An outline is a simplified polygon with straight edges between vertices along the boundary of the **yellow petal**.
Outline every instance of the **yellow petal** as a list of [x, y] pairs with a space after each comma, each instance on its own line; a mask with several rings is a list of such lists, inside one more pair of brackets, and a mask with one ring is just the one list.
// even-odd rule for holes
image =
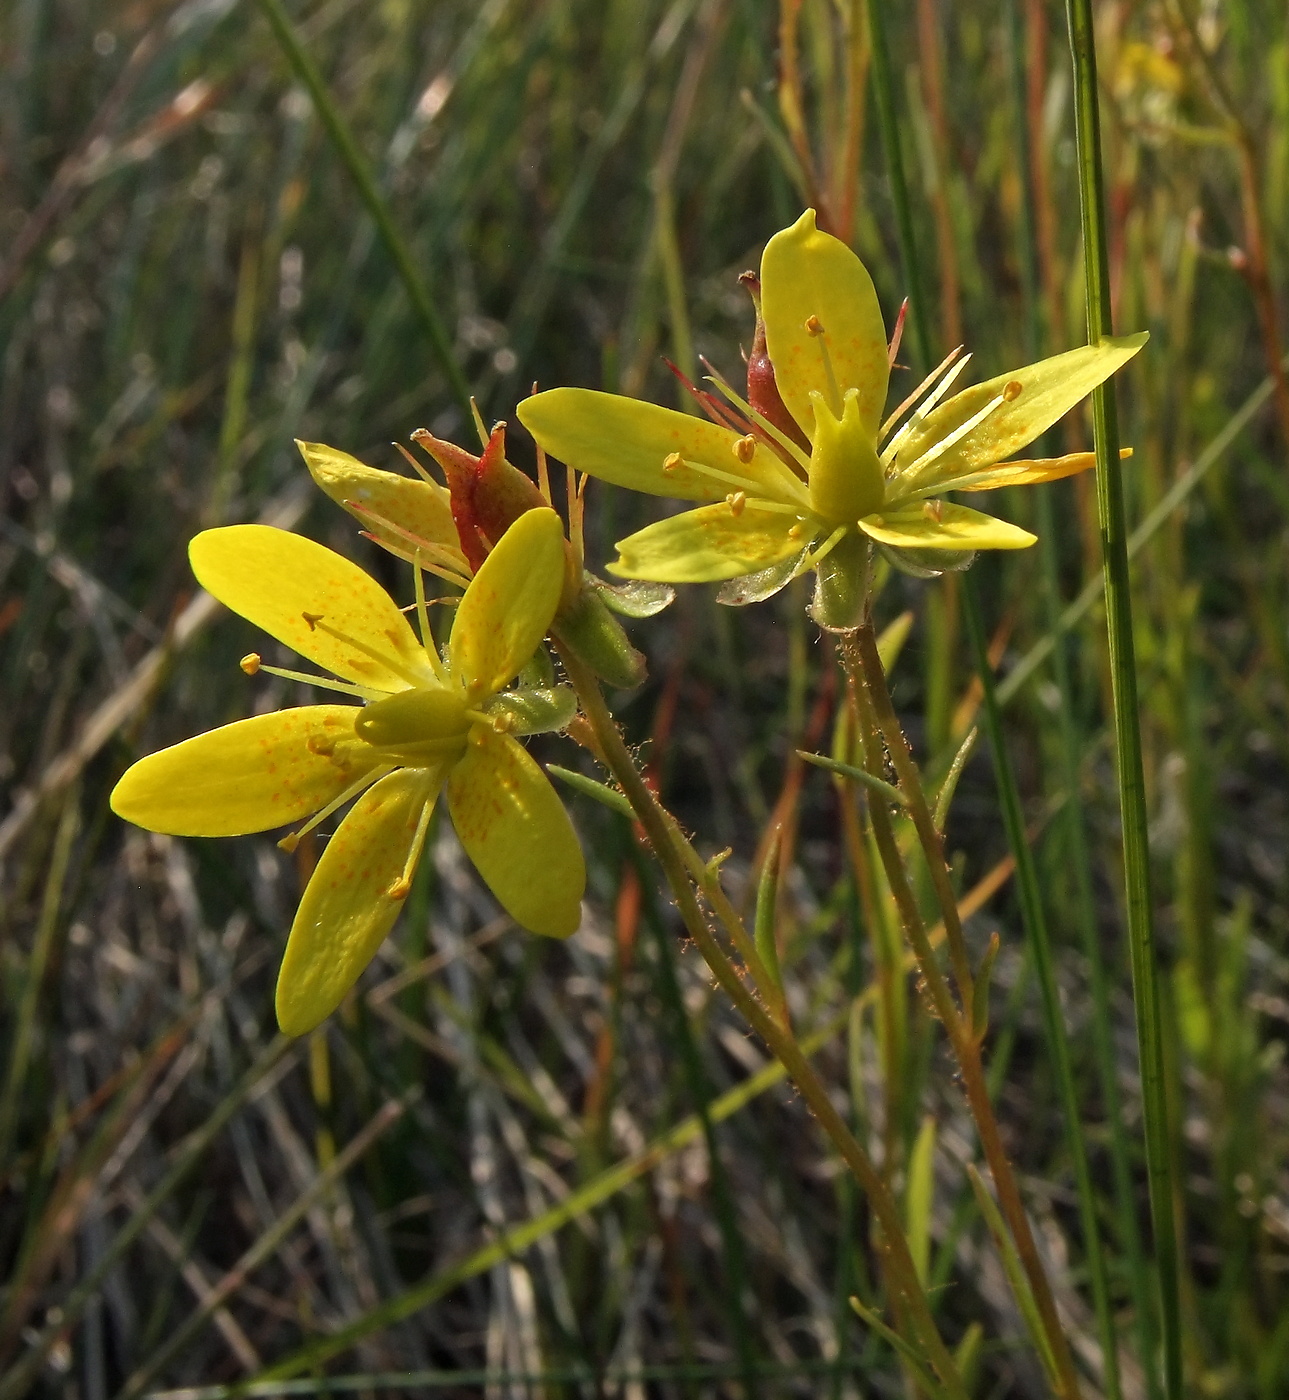
[[887, 340], [881, 312], [872, 280], [859, 258], [841, 241], [816, 229], [814, 210], [807, 210], [791, 227], [774, 235], [765, 248], [761, 266], [761, 302], [768, 349], [780, 394], [799, 426], [809, 436], [815, 422], [809, 394], [816, 390], [833, 403], [820, 340], [805, 327], [808, 319], [816, 316], [823, 329], [823, 341], [832, 366], [838, 397], [854, 387], [858, 392], [861, 421], [875, 440], [886, 397], [889, 372]]
[[[550, 455], [589, 475], [629, 489], [682, 500], [715, 501], [744, 485], [772, 498], [781, 495], [787, 469], [764, 444], [757, 443], [750, 462], [743, 462], [735, 453], [741, 435], [706, 419], [622, 396], [576, 388], [559, 388], [532, 396], [518, 405], [518, 418]], [[719, 476], [708, 476], [685, 463], [698, 463], [717, 470]]]
[[371, 514], [395, 523], [402, 530], [452, 553], [467, 568], [451, 513], [449, 491], [438, 484], [366, 466], [351, 455], [324, 444], [296, 442], [315, 483], [335, 502], [350, 512], [381, 543], [398, 555], [409, 556], [415, 545], [407, 536], [380, 523]]
[[322, 705], [283, 710], [226, 725], [145, 757], [126, 771], [111, 794], [111, 808], [123, 818], [149, 830], [187, 836], [231, 836], [263, 831], [293, 823], [319, 810], [380, 763], [379, 756], [355, 735], [354, 720], [362, 711], [360, 706]]
[[473, 578], [456, 611], [450, 645], [452, 668], [475, 699], [498, 692], [530, 659], [549, 628], [558, 607], [565, 580], [565, 548], [562, 522], [551, 508], [527, 510], [506, 531]]
[[915, 479], [920, 486], [930, 486], [1001, 461], [1036, 438], [1138, 352], [1148, 337], [1145, 332], [1130, 336], [1104, 339], [1097, 345], [1082, 347], [1010, 372], [960, 392], [932, 411], [902, 442], [894, 463], [898, 471], [915, 469], [917, 460], [1001, 396], [1003, 401]]
[[[1096, 457], [1094, 452], [1081, 452], [1048, 459], [1013, 460], [937, 484], [936, 490], [986, 491], [1012, 485], [1040, 484], [1074, 475], [1096, 467]], [[1121, 448], [1120, 459], [1129, 459], [1133, 454], [1133, 448]]]
[[327, 844], [307, 886], [293, 924], [277, 982], [276, 1007], [279, 1026], [288, 1035], [301, 1035], [330, 1015], [373, 957], [401, 909], [407, 890], [390, 891], [405, 874], [411, 875], [423, 843], [428, 808], [434, 803], [442, 777], [438, 771], [403, 769], [383, 777], [361, 796]]
[[539, 766], [514, 739], [480, 723], [474, 727], [466, 756], [454, 767], [446, 782], [449, 809], [459, 839], [480, 873], [506, 911], [521, 925], [536, 933], [563, 938], [575, 932], [580, 921], [580, 903], [585, 887], [585, 868], [579, 843], [563, 806]]
[[617, 543], [619, 558], [608, 566], [610, 572], [623, 577], [670, 583], [718, 582], [757, 572], [798, 553], [810, 540], [813, 528], [792, 515], [760, 508], [755, 501], [747, 501], [737, 516], [728, 503], [700, 507], [657, 522]]
[[[402, 690], [410, 683], [402, 672], [410, 671], [434, 680], [428, 661], [410, 626], [386, 592], [356, 564], [305, 537], [264, 525], [246, 524], [203, 531], [190, 542], [189, 556], [196, 579], [220, 601], [291, 648], [337, 676], [380, 690]], [[305, 620], [306, 613], [388, 659], [377, 660], [358, 647]]]
[[927, 502], [923, 506], [867, 516], [858, 522], [860, 529], [872, 538], [890, 546], [924, 549], [964, 550], [1025, 548], [1036, 542], [1036, 537], [1023, 529], [967, 507], [945, 502]]

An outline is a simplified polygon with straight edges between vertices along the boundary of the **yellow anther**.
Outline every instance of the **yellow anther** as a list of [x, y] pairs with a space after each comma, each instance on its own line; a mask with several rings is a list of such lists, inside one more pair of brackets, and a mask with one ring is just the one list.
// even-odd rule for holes
[[255, 675], [261, 669], [262, 661], [260, 654], [253, 652], [243, 657], [239, 663], [240, 668], [246, 675]]
[[669, 474], [673, 473], [683, 465], [683, 459], [680, 453], [676, 452], [671, 452], [664, 460], [662, 469], [664, 473]]
[[513, 713], [502, 711], [490, 717], [491, 726], [495, 731], [502, 734], [512, 733], [517, 723], [516, 717]]
[[733, 453], [741, 463], [748, 464], [752, 462], [756, 449], [756, 438], [750, 434], [738, 439], [733, 445]]
[[311, 631], [315, 631], [317, 625], [323, 618], [324, 614], [315, 614], [303, 611], [301, 615]]
[[727, 496], [726, 501], [730, 508], [732, 514], [736, 517], [742, 514], [746, 505], [746, 493], [742, 491], [737, 491]]
[[397, 900], [405, 899], [411, 890], [411, 881], [406, 876], [402, 876], [393, 882], [388, 888], [386, 893], [389, 898]]
[[301, 833], [291, 833], [281, 839], [276, 843], [284, 852], [293, 853], [298, 846], [301, 837]]
[[798, 523], [791, 526], [787, 533], [789, 538], [796, 539], [800, 537], [803, 531], [803, 527]]
[[1002, 392], [1002, 396], [1005, 402], [1013, 402], [1020, 396], [1023, 391], [1024, 386], [1019, 380], [1012, 380], [1007, 383]]
[[306, 741], [306, 747], [308, 751], [320, 757], [329, 757], [334, 753], [337, 741], [333, 738], [327, 738], [317, 735], [312, 735]]
[[811, 314], [806, 320], [804, 324], [808, 334], [814, 337], [820, 336], [824, 334], [824, 327], [817, 315]]
[[943, 502], [937, 499], [930, 499], [923, 502], [922, 512], [925, 517], [939, 523], [943, 516]]

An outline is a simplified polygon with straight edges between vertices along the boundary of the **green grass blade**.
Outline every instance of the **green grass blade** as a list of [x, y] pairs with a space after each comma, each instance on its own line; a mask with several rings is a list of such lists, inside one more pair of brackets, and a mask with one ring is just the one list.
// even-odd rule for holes
[[[1179, 1262], [1173, 1200], [1174, 1190], [1161, 1017], [1161, 1003], [1152, 914], [1147, 819], [1133, 634], [1126, 518], [1120, 463], [1116, 401], [1108, 383], [1093, 392], [1098, 507], [1102, 543], [1124, 861], [1127, 923], [1133, 978], [1154, 1247], [1158, 1268], [1165, 1394], [1172, 1400], [1182, 1395]], [[1083, 235], [1088, 336], [1091, 343], [1112, 333], [1108, 252], [1093, 14], [1090, 0], [1066, 0], [1074, 74], [1076, 129]]]
[[470, 390], [455, 359], [449, 334], [365, 160], [329, 92], [322, 75], [300, 41], [280, 0], [257, 0], [295, 74], [307, 90], [331, 140], [351, 176], [404, 285], [413, 308], [429, 339], [434, 355], [467, 422], [470, 418]]

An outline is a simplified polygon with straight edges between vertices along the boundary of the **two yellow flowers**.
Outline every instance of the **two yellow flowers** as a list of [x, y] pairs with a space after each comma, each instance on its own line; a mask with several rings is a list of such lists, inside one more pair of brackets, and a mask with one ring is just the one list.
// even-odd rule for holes
[[[581, 572], [558, 516], [506, 461], [500, 428], [477, 460], [424, 434], [452, 489], [375, 470], [325, 446], [300, 444], [316, 481], [364, 522], [373, 538], [415, 565], [417, 634], [395, 601], [360, 568], [321, 546], [287, 532], [250, 524], [203, 532], [189, 546], [194, 574], [216, 598], [334, 677], [278, 671], [253, 654], [242, 664], [341, 692], [357, 703], [301, 706], [231, 724], [142, 759], [111, 794], [115, 812], [148, 829], [180, 835], [240, 835], [305, 822], [285, 846], [352, 801], [311, 875], [289, 935], [275, 997], [280, 1026], [293, 1035], [314, 1027], [335, 1008], [377, 951], [407, 897], [440, 791], [463, 846], [503, 907], [524, 928], [561, 938], [576, 930], [585, 883], [584, 859], [569, 820], [549, 781], [514, 736], [565, 727], [575, 712], [575, 697], [540, 674], [546, 634], [591, 637], [586, 620], [604, 586]], [[663, 584], [719, 582], [724, 603], [756, 602], [808, 570], [816, 574], [813, 616], [835, 631], [857, 626], [866, 603], [871, 551], [914, 573], [966, 566], [975, 550], [1024, 548], [1033, 535], [942, 495], [1052, 480], [1092, 466], [1092, 454], [1008, 461], [1138, 351], [1145, 335], [1114, 339], [1059, 355], [948, 396], [970, 358], [955, 351], [902, 406], [883, 419], [892, 356], [871, 278], [851, 249], [817, 229], [812, 210], [766, 245], [759, 282], [758, 325], [746, 399], [717, 376], [720, 397], [694, 390], [711, 421], [619, 396], [572, 388], [539, 393], [519, 406], [519, 417], [544, 450], [580, 472], [629, 488], [698, 504], [621, 540], [613, 573]], [[463, 588], [446, 645], [436, 646], [423, 590], [423, 568]], [[607, 650], [610, 678], [624, 652]]]

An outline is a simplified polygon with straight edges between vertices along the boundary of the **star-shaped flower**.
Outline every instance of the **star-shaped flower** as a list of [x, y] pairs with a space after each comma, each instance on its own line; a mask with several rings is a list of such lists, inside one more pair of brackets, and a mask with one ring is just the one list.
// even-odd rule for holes
[[769, 376], [752, 355], [750, 404], [718, 377], [713, 380], [726, 401], [695, 391], [715, 422], [612, 394], [567, 387], [534, 395], [519, 406], [519, 418], [547, 452], [585, 473], [631, 489], [704, 503], [622, 539], [611, 573], [668, 583], [725, 582], [721, 601], [746, 602], [769, 596], [798, 573], [817, 569], [816, 617], [827, 625], [846, 626], [861, 600], [869, 540], [915, 572], [964, 566], [976, 549], [1019, 549], [1035, 542], [1028, 532], [971, 508], [941, 500], [942, 493], [1052, 480], [1093, 466], [1092, 453], [1029, 461], [1002, 460], [1034, 439], [1138, 351], [1145, 334], [1113, 339], [1058, 355], [945, 397], [970, 357], [953, 353], [916, 393], [883, 422], [891, 357], [874, 285], [860, 260], [845, 244], [816, 228], [814, 210], [807, 210], [793, 226], [771, 237], [763, 256], [759, 290]]
[[[241, 835], [312, 819], [283, 843], [288, 846], [345, 803], [358, 797], [318, 860], [294, 920], [278, 980], [276, 1003], [279, 1024], [288, 1034], [301, 1035], [329, 1015], [378, 950], [410, 889], [437, 796], [444, 789], [457, 836], [501, 904], [516, 921], [534, 932], [564, 938], [577, 928], [586, 873], [577, 837], [547, 777], [512, 735], [563, 727], [574, 713], [572, 693], [559, 688], [503, 689], [531, 661], [556, 612], [566, 581], [563, 529], [555, 512], [544, 508], [522, 514], [477, 570], [459, 603], [444, 656], [435, 647], [417, 571], [420, 640], [390, 596], [359, 567], [315, 542], [269, 526], [243, 525], [205, 531], [192, 541], [189, 553], [196, 578], [221, 601], [339, 679], [275, 672], [358, 697], [365, 705], [311, 705], [241, 720], [151, 755], [129, 768], [110, 798], [117, 814], [150, 830], [192, 836]], [[242, 669], [275, 671], [252, 653]]]

